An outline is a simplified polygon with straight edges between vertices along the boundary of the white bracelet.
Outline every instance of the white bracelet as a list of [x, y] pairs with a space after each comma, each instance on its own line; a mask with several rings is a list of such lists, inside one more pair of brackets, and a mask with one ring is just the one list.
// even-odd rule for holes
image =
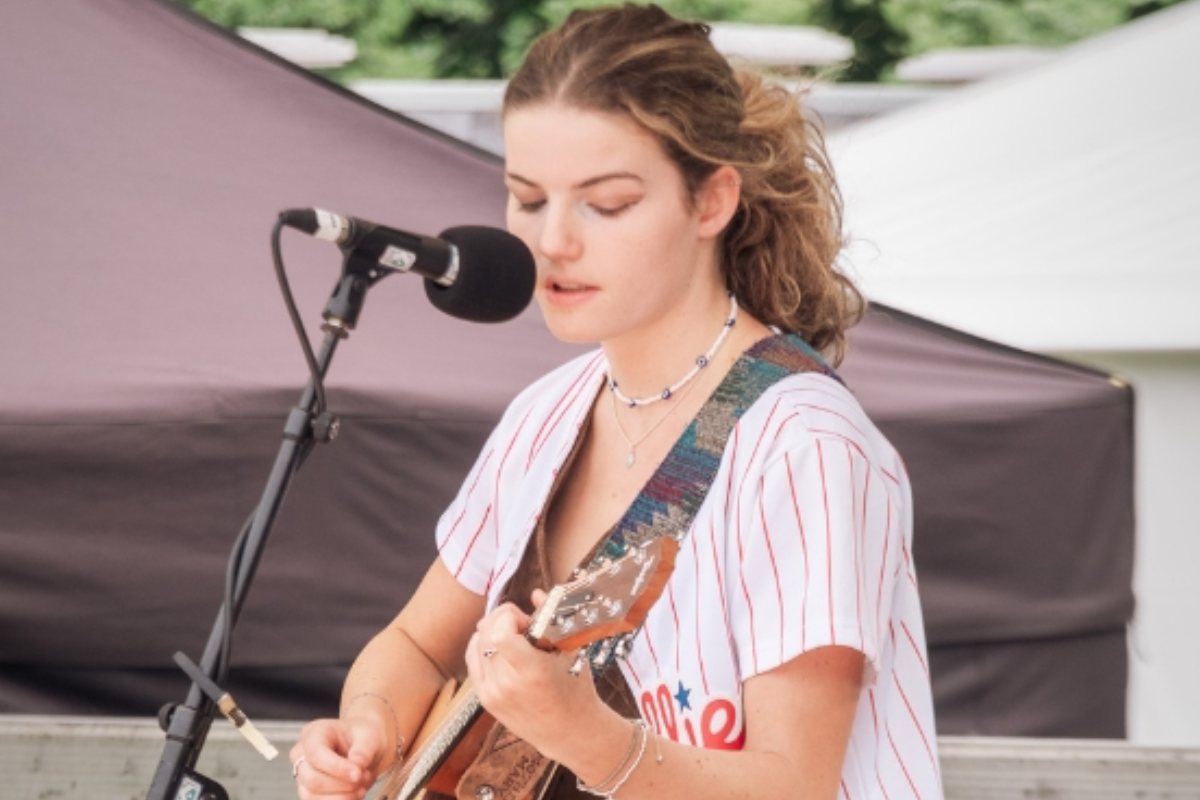
[[[622, 787], [639, 765], [644, 755], [649, 737], [648, 725], [640, 719], [633, 722], [633, 735], [631, 739], [629, 749], [612, 773], [594, 786], [589, 786], [576, 776], [576, 784], [578, 789], [598, 797], [612, 800], [616, 792]], [[605, 788], [623, 769], [625, 773], [609, 788]], [[637, 753], [630, 764], [630, 757], [635, 748], [636, 741]], [[658, 759], [661, 763], [661, 754]]]

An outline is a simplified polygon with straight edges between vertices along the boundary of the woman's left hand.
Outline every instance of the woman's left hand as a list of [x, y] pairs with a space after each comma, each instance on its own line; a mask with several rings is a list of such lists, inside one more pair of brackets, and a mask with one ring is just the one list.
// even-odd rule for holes
[[[568, 673], [577, 653], [548, 653], [534, 647], [525, 637], [531, 618], [510, 602], [497, 607], [479, 622], [465, 653], [467, 667], [477, 695], [485, 709], [512, 732], [554, 760], [565, 760], [567, 754], [559, 751], [571, 741], [582, 738], [570, 734], [588, 729], [589, 721], [597, 719], [607, 708], [597, 695], [589, 669], [585, 667], [577, 677]], [[534, 603], [540, 605], [545, 593], [535, 591]]]

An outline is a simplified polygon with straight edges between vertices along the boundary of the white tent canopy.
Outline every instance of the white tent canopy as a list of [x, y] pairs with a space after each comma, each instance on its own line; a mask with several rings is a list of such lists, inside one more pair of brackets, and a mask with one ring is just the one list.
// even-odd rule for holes
[[846, 260], [871, 298], [991, 339], [1033, 350], [1063, 353], [1131, 379], [1136, 390], [1136, 613], [1130, 636], [1129, 735], [1138, 743], [1200, 746], [1200, 686], [1193, 675], [1200, 656], [1194, 615], [1200, 603], [1195, 564], [1200, 563], [1200, 528], [1194, 509], [1196, 458], [1200, 443], [1200, 160], [1200, 0], [1191, 0], [1066, 50], [1051, 64], [956, 91], [953, 95], [837, 132], [830, 141], [842, 185], [853, 244]]
[[845, 197], [851, 237], [848, 264], [872, 298], [977, 334], [1036, 350], [1168, 350], [1200, 348], [1200, 60], [1200, 1], [1164, 10], [1065, 51], [1060, 58], [1041, 67], [965, 89], [949, 97], [840, 132], [830, 140]]
[[850, 40], [820, 28], [803, 26], [781, 26], [731, 22], [709, 23], [712, 42], [717, 49], [728, 57], [757, 64], [805, 66], [829, 65], [849, 60], [854, 54], [854, 45]]

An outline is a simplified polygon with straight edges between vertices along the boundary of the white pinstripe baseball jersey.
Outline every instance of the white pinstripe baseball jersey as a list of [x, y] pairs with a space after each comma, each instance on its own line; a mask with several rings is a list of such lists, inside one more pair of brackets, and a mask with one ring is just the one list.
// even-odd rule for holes
[[[645, 718], [661, 734], [684, 744], [738, 750], [745, 740], [740, 688], [745, 681], [815, 647], [837, 643], [863, 651], [868, 667], [842, 775], [841, 796], [847, 800], [864, 798], [938, 800], [942, 797], [923, 626], [911, 553], [912, 529], [911, 494], [902, 461], [844, 386], [822, 374], [791, 375], [768, 390], [743, 416], [727, 444], [717, 476], [681, 548], [672, 576], [622, 669]], [[442, 561], [466, 588], [487, 596], [490, 608], [517, 566], [560, 467], [570, 452], [604, 378], [604, 357], [597, 352], [572, 361], [529, 387], [510, 406], [437, 528]]]

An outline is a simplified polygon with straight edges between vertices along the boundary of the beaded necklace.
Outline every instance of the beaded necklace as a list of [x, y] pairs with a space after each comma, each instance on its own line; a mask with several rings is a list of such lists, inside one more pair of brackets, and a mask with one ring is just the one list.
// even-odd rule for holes
[[703, 368], [707, 367], [728, 336], [736, 321], [738, 307], [735, 296], [729, 292], [730, 306], [729, 314], [718, 337], [706, 353], [697, 358], [694, 365], [683, 378], [657, 395], [636, 399], [627, 397], [620, 389], [610, 370], [608, 374], [608, 384], [610, 389], [621, 402], [631, 407], [638, 407], [669, 399], [678, 391], [696, 377]]

